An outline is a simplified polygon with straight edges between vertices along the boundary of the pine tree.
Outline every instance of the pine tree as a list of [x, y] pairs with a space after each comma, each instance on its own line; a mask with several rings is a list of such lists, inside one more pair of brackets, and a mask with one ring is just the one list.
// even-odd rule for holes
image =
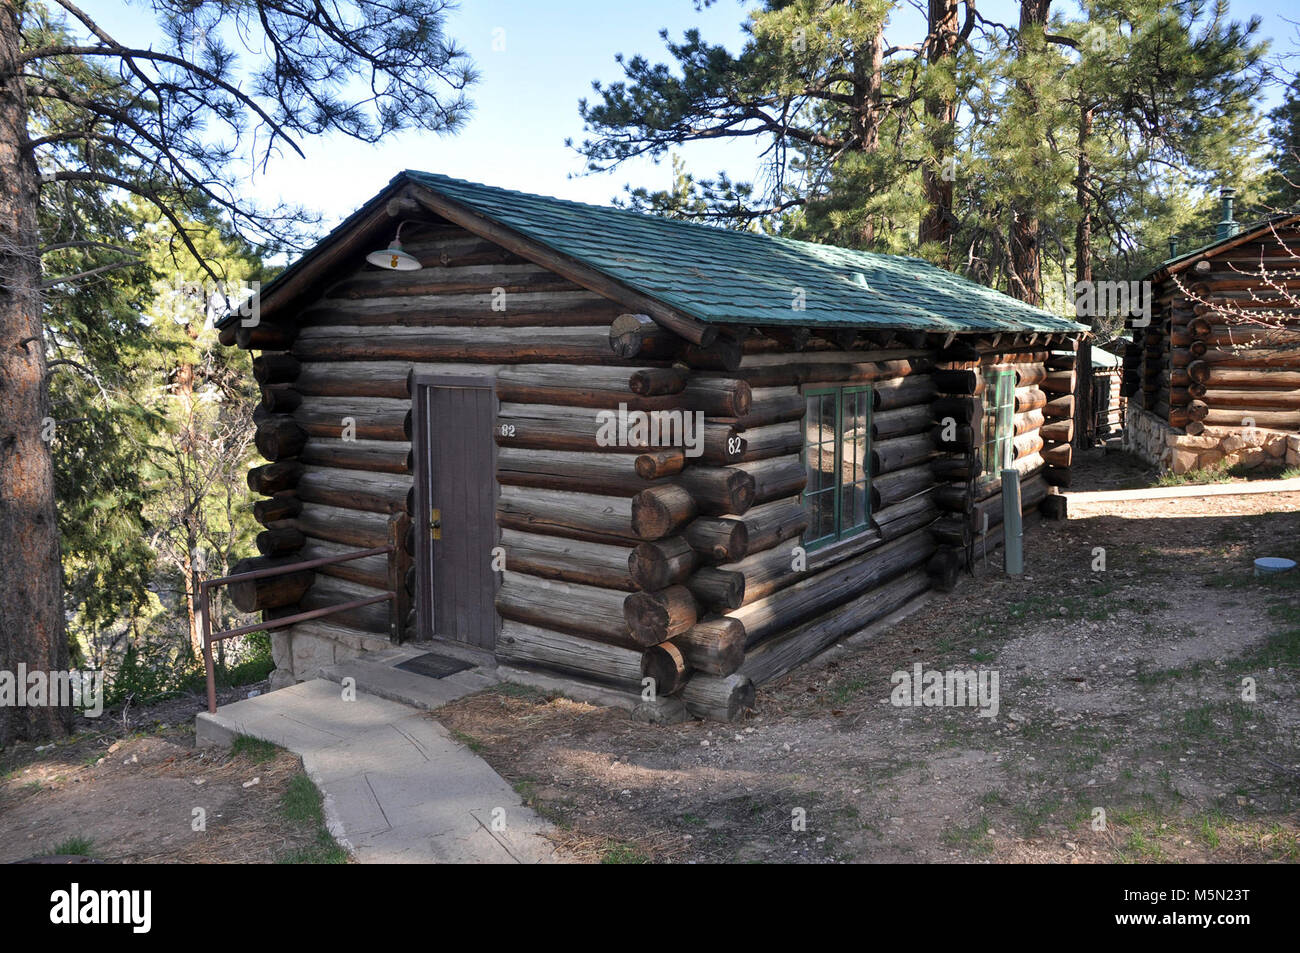
[[[205, 204], [219, 209], [230, 227], [252, 234], [302, 242], [307, 216], [292, 208], [259, 209], [236, 180], [239, 159], [265, 163], [280, 149], [302, 151], [298, 139], [334, 130], [370, 143], [404, 127], [452, 133], [464, 122], [470, 108], [463, 92], [476, 78], [464, 52], [443, 33], [445, 7], [441, 0], [403, 0], [397, 5], [371, 0], [326, 5], [303, 0], [152, 0], [165, 40], [149, 48], [132, 47], [70, 0], [49, 0], [66, 20], [56, 22], [36, 0], [8, 0], [0, 10], [0, 383], [6, 395], [6, 414], [0, 418], [0, 578], [14, 582], [0, 605], [0, 668], [59, 669], [67, 663], [53, 461], [50, 445], [41, 436], [51, 412], [46, 385], [48, 343], [43, 324], [41, 205], [43, 193], [68, 183], [96, 187], [101, 195], [132, 195], [148, 203], [174, 227], [181, 246], [202, 263], [187, 223], [201, 221]], [[53, 708], [0, 709], [0, 746], [14, 737], [40, 737], [66, 728], [66, 713]], [[226, 43], [228, 36], [247, 45], [247, 66]], [[94, 82], [85, 82], [88, 61], [100, 69]]]

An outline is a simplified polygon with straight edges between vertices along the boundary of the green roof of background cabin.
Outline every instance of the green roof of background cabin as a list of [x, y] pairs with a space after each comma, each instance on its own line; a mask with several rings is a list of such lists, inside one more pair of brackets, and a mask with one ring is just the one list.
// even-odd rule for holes
[[1229, 246], [1249, 241], [1252, 237], [1266, 233], [1272, 228], [1277, 228], [1292, 224], [1300, 219], [1300, 213], [1288, 211], [1275, 214], [1255, 222], [1247, 223], [1237, 223], [1237, 229], [1233, 234], [1218, 238], [1174, 255], [1162, 261], [1147, 271], [1143, 276], [1144, 280], [1149, 279], [1183, 261], [1211, 254], [1221, 246]]
[[[919, 258], [873, 253], [715, 227], [487, 186], [432, 173], [409, 170], [394, 177], [391, 186], [409, 182], [431, 190], [481, 216], [602, 273], [616, 281], [683, 314], [711, 324], [842, 327], [949, 332], [1084, 332], [1085, 327], [935, 266]], [[792, 307], [799, 289], [803, 290], [803, 311]], [[334, 231], [346, 230], [351, 219]]]

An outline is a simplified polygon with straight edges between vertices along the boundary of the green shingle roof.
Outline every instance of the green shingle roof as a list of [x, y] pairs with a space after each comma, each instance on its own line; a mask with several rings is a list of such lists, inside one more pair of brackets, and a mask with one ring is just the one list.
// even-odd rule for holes
[[1149, 270], [1142, 278], [1149, 279], [1161, 272], [1183, 261], [1210, 253], [1219, 246], [1226, 246], [1242, 240], [1248, 241], [1257, 234], [1264, 234], [1272, 228], [1280, 228], [1300, 219], [1300, 215], [1294, 212], [1283, 212], [1253, 223], [1239, 224], [1237, 230], [1231, 235], [1216, 239], [1175, 255], [1161, 262]]
[[[1082, 332], [1085, 327], [915, 258], [872, 253], [702, 225], [487, 186], [425, 172], [407, 171], [393, 181], [407, 178], [499, 224], [582, 263], [663, 304], [709, 324], [782, 325], [968, 332]], [[805, 309], [792, 307], [801, 289]]]

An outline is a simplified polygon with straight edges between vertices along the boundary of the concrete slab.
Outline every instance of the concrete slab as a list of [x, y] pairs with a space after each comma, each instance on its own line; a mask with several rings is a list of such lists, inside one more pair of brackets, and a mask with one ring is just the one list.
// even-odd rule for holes
[[342, 684], [349, 677], [357, 689], [378, 697], [424, 710], [435, 710], [450, 701], [492, 686], [500, 680], [494, 671], [474, 668], [436, 679], [394, 667], [423, 653], [415, 650], [398, 648], [382, 652], [372, 653], [321, 669], [322, 678]]
[[200, 713], [195, 726], [200, 745], [229, 745], [237, 734], [246, 734], [282, 745], [302, 757], [305, 771], [322, 791], [327, 827], [356, 860], [365, 863], [538, 863], [559, 861], [548, 835], [551, 826], [523, 804], [512, 787], [478, 756], [455, 740], [429, 713], [360, 690], [349, 701], [337, 682], [317, 679], [225, 706], [214, 715]]

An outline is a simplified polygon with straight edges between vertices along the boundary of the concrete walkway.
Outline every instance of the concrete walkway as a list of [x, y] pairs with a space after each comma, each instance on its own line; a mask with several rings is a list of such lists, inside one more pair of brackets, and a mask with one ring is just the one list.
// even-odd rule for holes
[[[537, 863], [557, 860], [553, 845], [545, 836], [550, 826], [522, 804], [514, 789], [483, 760], [452, 738], [447, 730], [425, 711], [360, 690], [348, 701], [341, 685], [332, 680], [316, 679], [223, 707], [214, 715], [202, 712], [195, 721], [198, 744], [228, 746], [238, 734], [248, 735], [277, 744], [301, 756], [306, 772], [323, 793], [325, 818], [331, 834], [361, 863]], [[399, 671], [393, 675], [417, 679], [442, 695], [464, 694], [470, 689], [464, 683], [458, 692], [435, 681]]]
[[1264, 480], [1239, 483], [1195, 484], [1127, 490], [1081, 492], [1065, 492], [1070, 505], [1137, 500], [1151, 500], [1265, 493], [1300, 492], [1300, 477], [1283, 480]]

